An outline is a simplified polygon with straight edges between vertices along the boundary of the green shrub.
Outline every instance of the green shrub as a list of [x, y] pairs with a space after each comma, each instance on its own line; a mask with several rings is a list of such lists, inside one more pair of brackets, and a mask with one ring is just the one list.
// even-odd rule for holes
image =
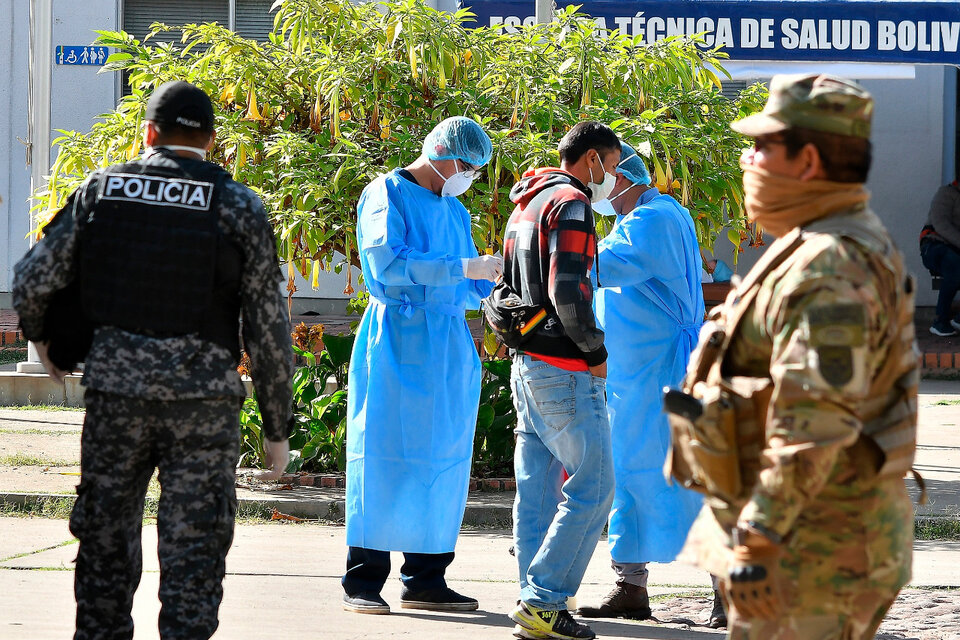
[[[763, 90], [759, 85], [732, 102], [721, 95], [716, 72], [725, 53], [699, 50], [692, 38], [675, 37], [650, 45], [618, 33], [598, 39], [594, 22], [565, 8], [554, 22], [507, 34], [491, 28], [467, 29], [470, 12], [442, 13], [416, 0], [355, 4], [349, 0], [283, 0], [277, 3], [274, 29], [268, 42], [249, 41], [217, 24], [153, 25], [156, 31], [181, 30], [183, 46], [137, 40], [124, 32], [102, 32], [97, 44], [114, 48], [105, 71], [126, 70], [132, 92], [87, 133], [63, 131], [48, 187], [41, 195], [41, 218], [47, 218], [91, 169], [138, 156], [145, 101], [155, 85], [176, 78], [195, 82], [216, 99], [218, 139], [212, 157], [262, 196], [277, 232], [279, 257], [295, 270], [316, 283], [321, 268], [339, 270], [347, 263], [356, 265], [355, 206], [362, 188], [381, 172], [409, 163], [419, 154], [424, 135], [445, 116], [468, 115], [483, 123], [494, 141], [494, 156], [463, 202], [473, 216], [473, 237], [481, 249], [502, 247], [502, 230], [513, 205], [507, 197], [512, 184], [530, 167], [557, 163], [556, 143], [573, 124], [587, 118], [607, 122], [646, 156], [656, 184], [691, 209], [702, 244], [709, 246], [725, 224], [735, 245], [750, 235], [743, 213], [738, 157], [745, 141], [727, 127], [730, 120], [761, 107]], [[348, 269], [345, 292], [354, 292]]]

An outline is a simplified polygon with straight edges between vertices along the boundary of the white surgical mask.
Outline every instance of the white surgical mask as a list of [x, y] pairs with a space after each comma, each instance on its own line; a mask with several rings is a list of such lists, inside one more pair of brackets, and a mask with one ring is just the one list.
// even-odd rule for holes
[[470, 187], [475, 178], [475, 172], [471, 170], [459, 171], [459, 166], [456, 159], [454, 159], [455, 165], [457, 172], [448, 178], [446, 177], [428, 160], [429, 166], [445, 181], [442, 188], [441, 193], [441, 197], [456, 197], [461, 195], [467, 191]]
[[590, 181], [587, 186], [591, 191], [591, 202], [596, 203], [607, 198], [613, 189], [616, 182], [616, 176], [607, 172], [604, 170], [603, 182], [599, 183], [594, 182], [593, 170], [590, 166]]
[[597, 214], [605, 216], [616, 216], [617, 214], [609, 199], [605, 199], [592, 204], [593, 208]]

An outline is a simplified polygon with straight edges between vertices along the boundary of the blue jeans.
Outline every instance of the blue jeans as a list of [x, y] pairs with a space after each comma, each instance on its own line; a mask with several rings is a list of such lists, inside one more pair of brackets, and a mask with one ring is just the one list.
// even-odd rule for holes
[[[511, 377], [513, 396], [518, 418], [515, 464], [517, 491], [514, 507], [514, 537], [522, 600], [545, 611], [566, 609], [566, 598], [576, 593], [603, 528], [613, 499], [614, 481], [610, 430], [606, 412], [605, 381], [586, 372], [566, 371], [521, 354], [514, 359]], [[569, 476], [564, 483], [562, 475], [564, 468]]]

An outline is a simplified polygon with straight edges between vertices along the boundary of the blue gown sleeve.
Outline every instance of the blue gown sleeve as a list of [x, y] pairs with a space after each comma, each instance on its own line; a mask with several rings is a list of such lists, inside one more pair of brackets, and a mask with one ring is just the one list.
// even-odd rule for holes
[[385, 286], [403, 286], [414, 285], [443, 286], [456, 285], [464, 279], [461, 257], [446, 253], [417, 251], [406, 245], [406, 225], [404, 220], [402, 196], [396, 188], [385, 180], [377, 180], [365, 190], [358, 205], [359, 247], [365, 257], [373, 278]]
[[608, 236], [598, 243], [599, 278], [603, 287], [637, 286], [650, 279], [669, 280], [684, 273], [673, 273], [685, 267], [682, 244], [681, 229], [665, 216], [656, 211], [640, 210], [620, 220]]
[[478, 309], [482, 299], [490, 295], [494, 287], [494, 283], [488, 280], [471, 280], [467, 298], [467, 308], [472, 309]]

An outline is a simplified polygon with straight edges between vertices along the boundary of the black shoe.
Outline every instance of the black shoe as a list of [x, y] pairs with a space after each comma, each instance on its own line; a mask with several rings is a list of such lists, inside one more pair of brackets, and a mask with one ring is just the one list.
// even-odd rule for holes
[[949, 322], [945, 320], [937, 320], [930, 328], [930, 332], [935, 335], [942, 337], [949, 337], [957, 335], [957, 330], [952, 325], [952, 321]]
[[343, 610], [364, 614], [376, 614], [381, 615], [390, 613], [389, 605], [382, 598], [379, 593], [371, 592], [362, 592], [352, 596], [345, 594], [343, 600]]
[[727, 616], [724, 608], [722, 599], [718, 591], [714, 591], [714, 598], [713, 607], [706, 626], [713, 629], [725, 628], [727, 625]]
[[647, 588], [622, 582], [618, 582], [614, 589], [605, 597], [597, 607], [579, 607], [578, 614], [587, 618], [623, 618], [639, 620], [649, 619], [652, 615], [649, 603]]
[[521, 602], [509, 615], [510, 619], [515, 622], [517, 626], [514, 631], [514, 635], [519, 638], [545, 638], [563, 640], [589, 640], [596, 637], [595, 633], [586, 625], [575, 621], [567, 610], [545, 610], [539, 609], [530, 604]]
[[950, 325], [955, 329], [960, 332], [960, 316], [957, 316], [957, 317], [950, 320]]
[[415, 592], [411, 591], [404, 587], [401, 593], [401, 608], [410, 609], [417, 609], [437, 611], [470, 611], [478, 609], [478, 600], [460, 594], [447, 587], [426, 590]]

